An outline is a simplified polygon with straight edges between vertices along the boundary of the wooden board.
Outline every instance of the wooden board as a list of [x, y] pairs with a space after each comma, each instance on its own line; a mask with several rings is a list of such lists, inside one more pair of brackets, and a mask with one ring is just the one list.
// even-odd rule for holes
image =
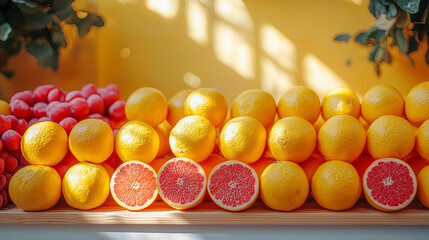
[[204, 202], [194, 209], [182, 211], [175, 210], [162, 202], [156, 202], [143, 211], [133, 212], [124, 209], [112, 202], [108, 202], [96, 209], [88, 211], [82, 211], [70, 208], [63, 201], [49, 210], [41, 212], [25, 212], [12, 205], [7, 209], [0, 210], [0, 224], [114, 224], [135, 224], [182, 225], [186, 224], [209, 225], [429, 225], [429, 209], [425, 208], [419, 203], [415, 202], [405, 209], [397, 212], [388, 213], [375, 210], [366, 203], [362, 202], [357, 203], [353, 208], [346, 211], [331, 211], [320, 208], [315, 202], [310, 201], [305, 203], [301, 208], [291, 212], [282, 212], [274, 211], [265, 206], [262, 202], [258, 201], [248, 210], [241, 212], [229, 212], [221, 209], [211, 202]]

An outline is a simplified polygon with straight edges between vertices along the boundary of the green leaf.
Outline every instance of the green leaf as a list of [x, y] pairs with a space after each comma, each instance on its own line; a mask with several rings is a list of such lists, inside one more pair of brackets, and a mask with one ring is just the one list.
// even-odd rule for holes
[[389, 20], [397, 15], [397, 10], [394, 4], [391, 2], [387, 0], [370, 0], [369, 8], [370, 12], [378, 19], [382, 13], [386, 15], [386, 19]]
[[2, 72], [5, 77], [9, 79], [13, 77], [15, 74], [15, 72], [11, 71], [2, 71]]
[[420, 3], [420, 0], [392, 0], [395, 1], [397, 3], [400, 8], [409, 13], [414, 14], [418, 12]]
[[415, 35], [414, 37], [410, 37], [408, 43], [409, 44], [407, 54], [409, 54], [417, 50], [419, 46], [419, 42], [416, 40]]
[[379, 45], [380, 44], [376, 43], [372, 46], [371, 52], [370, 50], [369, 61], [374, 62], [375, 62], [375, 56], [377, 51], [379, 47]]
[[64, 21], [65, 20], [71, 16], [73, 15], [74, 11], [71, 6], [69, 7], [64, 9], [60, 11], [56, 11], [52, 13], [57, 16], [60, 21]]
[[41, 40], [42, 41], [30, 41], [26, 46], [28, 52], [34, 56], [37, 60], [39, 65], [52, 67], [51, 68], [56, 71], [58, 68], [58, 61], [59, 53], [53, 49], [49, 43], [49, 42]]
[[4, 41], [8, 40], [9, 35], [12, 31], [12, 30], [11, 26], [7, 23], [2, 23], [4, 24], [0, 25], [0, 41]]
[[402, 29], [398, 28], [395, 28], [394, 31], [394, 39], [396, 44], [399, 48], [402, 53], [405, 54], [407, 53], [408, 45], [407, 41], [405, 37], [402, 32]]
[[337, 35], [334, 39], [334, 41], [341, 41], [348, 42], [350, 40], [351, 36], [350, 34], [339, 34], [341, 35]]
[[385, 30], [376, 29], [370, 33], [368, 37], [368, 38], [372, 38], [380, 41], [384, 36], [385, 36], [386, 32]]
[[376, 63], [380, 63], [384, 61], [386, 53], [386, 48], [379, 47], [376, 51], [375, 53], [374, 60]]
[[59, 24], [55, 23], [51, 26], [53, 27], [50, 29], [51, 36], [50, 40], [52, 47], [56, 50], [58, 50], [59, 47], [66, 47], [67, 45], [67, 43], [64, 35]]
[[104, 26], [104, 22], [100, 16], [88, 12], [88, 14], [85, 18], [81, 19], [77, 17], [76, 13], [73, 14], [71, 18], [69, 18], [66, 22], [69, 24], [75, 24], [77, 27], [79, 36], [82, 37], [86, 35], [89, 31], [92, 26], [100, 27]]
[[72, 3], [75, 0], [51, 0], [52, 2], [51, 7], [52, 5], [52, 10], [55, 12], [64, 10], [65, 9], [70, 8]]

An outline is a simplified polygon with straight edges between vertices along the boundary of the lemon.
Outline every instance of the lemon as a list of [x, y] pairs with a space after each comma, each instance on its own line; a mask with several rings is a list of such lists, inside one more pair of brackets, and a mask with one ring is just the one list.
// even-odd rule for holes
[[297, 163], [302, 162], [309, 158], [312, 154], [316, 146], [316, 133], [312, 125], [307, 121], [299, 117], [294, 116], [284, 118], [276, 122], [269, 133], [268, 140], [268, 147], [271, 153], [276, 160], [289, 160]]
[[385, 158], [396, 158], [403, 159], [413, 150], [415, 142], [415, 137], [412, 125], [406, 120], [400, 117], [391, 115], [387, 115], [380, 117], [373, 122], [368, 129], [367, 134], [367, 145], [368, 151], [374, 159]]
[[149, 163], [155, 158], [159, 150], [160, 144], [160, 139], [158, 134], [155, 129], [148, 124], [144, 122], [135, 120], [136, 121], [130, 121], [120, 128], [116, 136], [116, 151], [118, 155], [123, 162], [134, 160], [143, 161], [141, 162]]
[[370, 124], [379, 117], [385, 115], [391, 115], [402, 116], [404, 112], [404, 99], [401, 93], [396, 89], [391, 86], [387, 85], [378, 85], [371, 88], [363, 97], [361, 105], [361, 109], [362, 117]]
[[49, 166], [37, 165], [29, 165], [17, 171], [11, 179], [9, 185], [8, 191], [11, 199], [15, 205], [25, 211], [40, 211], [48, 209], [55, 205], [58, 201], [61, 195], [61, 178], [55, 169]]
[[318, 144], [320, 152], [329, 160], [340, 160], [350, 162], [354, 161], [362, 152], [365, 146], [366, 140], [365, 130], [359, 120], [351, 116], [345, 115], [337, 115], [327, 120], [320, 129], [318, 135]]
[[341, 87], [330, 90], [325, 96], [322, 102], [322, 113], [325, 120], [327, 120], [332, 117], [338, 115], [349, 115], [358, 118], [360, 114], [360, 102], [358, 98], [352, 90], [348, 88], [344, 87]]
[[224, 121], [227, 115], [228, 109], [228, 104], [226, 98], [218, 91], [212, 88], [201, 88], [196, 90], [189, 94], [185, 101], [184, 108], [186, 116], [193, 115], [197, 115], [202, 116], [208, 119], [215, 127], [219, 127]]
[[100, 165], [91, 163], [83, 162], [85, 163], [79, 163], [71, 167], [64, 176], [62, 184], [62, 189], [64, 197], [68, 205], [76, 209], [87, 210], [95, 208], [103, 204], [109, 195], [110, 191], [110, 179], [108, 173], [105, 168]]
[[168, 109], [167, 120], [171, 126], [175, 126], [179, 120], [186, 116], [184, 110], [184, 103], [186, 99], [192, 91], [192, 90], [188, 89], [187, 90], [183, 90], [177, 93], [168, 101], [167, 106], [168, 104]]
[[309, 191], [309, 185], [306, 174], [298, 164], [288, 161], [277, 161], [265, 168], [260, 178], [260, 195], [264, 203], [269, 207], [275, 210], [284, 211], [291, 211], [300, 207], [306, 201]]
[[193, 116], [188, 116], [180, 120], [171, 131], [169, 138], [170, 147], [173, 153], [177, 157], [181, 157], [188, 158], [196, 162], [200, 162], [204, 160], [212, 153], [216, 140], [216, 130], [209, 120], [204, 117], [195, 115]]
[[155, 129], [159, 137], [159, 148], [158, 152], [156, 156], [158, 158], [162, 157], [166, 154], [167, 154], [170, 149], [169, 142], [169, 135], [172, 128], [170, 124], [166, 121], [163, 122], [155, 127], [154, 129]]
[[77, 123], [73, 128], [70, 133], [69, 138], [69, 146], [70, 150], [77, 159], [82, 162], [86, 161], [94, 163], [100, 163], [104, 161], [109, 158], [112, 153], [114, 149], [114, 139], [113, 132], [110, 126], [105, 121], [97, 119], [86, 119]]
[[35, 124], [29, 127], [25, 132], [21, 140], [21, 147], [22, 153], [25, 159], [31, 164], [38, 164], [42, 165], [53, 166], [57, 164], [64, 158], [67, 153], [68, 149], [68, 137], [66, 131], [58, 124], [54, 122], [50, 121], [44, 121]]
[[284, 93], [280, 99], [277, 107], [279, 116], [281, 118], [292, 116], [297, 116], [302, 118], [308, 121], [312, 124], [316, 122], [320, 114], [320, 101], [318, 95], [314, 91], [307, 87], [303, 86], [298, 86], [289, 89]]
[[164, 95], [158, 89], [148, 87], [144, 87], [136, 90], [129, 96], [126, 102], [125, 109], [125, 113], [128, 120], [137, 120], [145, 122], [154, 127], [164, 121], [166, 118], [168, 110], [167, 101]]
[[275, 100], [272, 95], [267, 92], [263, 90], [257, 89], [252, 89], [241, 93], [234, 100], [232, 104], [231, 111], [231, 117], [234, 118], [242, 116], [249, 116], [254, 118], [261, 122], [262, 125], [268, 130], [274, 123], [275, 118], [276, 114], [276, 104]]
[[220, 133], [219, 146], [222, 153], [225, 158], [239, 161], [250, 164], [258, 160], [261, 156], [265, 148], [266, 140], [266, 130], [260, 122], [252, 117], [242, 116], [233, 119], [227, 122]]

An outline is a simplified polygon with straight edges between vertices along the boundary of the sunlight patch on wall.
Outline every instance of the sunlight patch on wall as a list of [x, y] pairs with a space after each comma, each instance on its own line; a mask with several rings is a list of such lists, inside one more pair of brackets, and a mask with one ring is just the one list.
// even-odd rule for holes
[[254, 75], [254, 54], [251, 46], [248, 41], [239, 33], [233, 28], [224, 23], [220, 22], [216, 22], [214, 25], [214, 49], [217, 59], [232, 69], [237, 73], [243, 77], [247, 79], [253, 79]]
[[171, 19], [175, 17], [177, 15], [179, 8], [179, 0], [147, 0], [146, 3], [147, 8], [152, 11], [158, 14], [167, 19]]
[[306, 85], [314, 90], [320, 97], [324, 96], [332, 89], [336, 87], [348, 87], [344, 80], [340, 77], [325, 64], [319, 59], [315, 56], [311, 54], [306, 54], [303, 59], [303, 73], [304, 81]]
[[224, 21], [229, 23], [235, 27], [237, 27], [241, 30], [245, 30], [244, 33], [251, 33], [254, 29], [254, 25], [251, 17], [248, 11], [246, 6], [242, 0], [215, 0], [214, 4], [215, 14]]
[[347, 2], [352, 3], [359, 6], [362, 5], [363, 1], [364, 0], [344, 0]]
[[187, 36], [196, 42], [201, 45], [205, 45], [208, 43], [207, 22], [207, 11], [203, 5], [197, 0], [188, 0], [186, 6], [187, 29]]
[[120, 51], [120, 57], [123, 58], [128, 58], [130, 56], [131, 52], [132, 51], [128, 48], [122, 48]]
[[265, 24], [261, 27], [260, 34], [262, 48], [267, 55], [273, 59], [280, 65], [284, 68], [289, 71], [296, 71], [296, 47], [294, 43], [286, 37], [277, 29], [271, 25]]
[[201, 87], [201, 81], [200, 77], [192, 73], [188, 72], [184, 74], [184, 83], [188, 86], [193, 89], [197, 89]]
[[293, 77], [282, 69], [282, 68], [275, 64], [272, 60], [267, 57], [263, 56], [260, 61], [261, 68], [261, 72], [262, 88], [263, 89], [271, 93], [277, 102], [281, 96], [286, 90], [295, 85], [295, 81]]

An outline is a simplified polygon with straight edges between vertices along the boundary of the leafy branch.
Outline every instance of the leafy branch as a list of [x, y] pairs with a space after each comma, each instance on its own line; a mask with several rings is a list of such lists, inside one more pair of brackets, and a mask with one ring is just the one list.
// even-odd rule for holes
[[[369, 61], [373, 62], [377, 75], [380, 75], [380, 67], [383, 62], [390, 64], [392, 61], [391, 49], [398, 48], [401, 53], [407, 56], [411, 64], [414, 66], [414, 61], [409, 55], [418, 50], [425, 41], [429, 44], [429, 1], [425, 0], [370, 0], [369, 9], [371, 13], [376, 19], [374, 26], [367, 30], [359, 33], [354, 37], [354, 41], [362, 45], [371, 46], [369, 57]], [[352, 38], [351, 34], [341, 34], [336, 36], [334, 40], [348, 42]], [[425, 61], [429, 66], [429, 49], [425, 55]]]
[[92, 26], [101, 27], [105, 24], [101, 17], [93, 13], [81, 10], [75, 11], [71, 5], [74, 0], [0, 0], [0, 72], [10, 79], [13, 75], [13, 72], [7, 69], [8, 60], [19, 52], [23, 47], [37, 59], [39, 65], [51, 67], [55, 72], [58, 68], [59, 49], [67, 47], [67, 42], [61, 27], [60, 23], [63, 22], [77, 26], [79, 36], [82, 37], [86, 35]]

